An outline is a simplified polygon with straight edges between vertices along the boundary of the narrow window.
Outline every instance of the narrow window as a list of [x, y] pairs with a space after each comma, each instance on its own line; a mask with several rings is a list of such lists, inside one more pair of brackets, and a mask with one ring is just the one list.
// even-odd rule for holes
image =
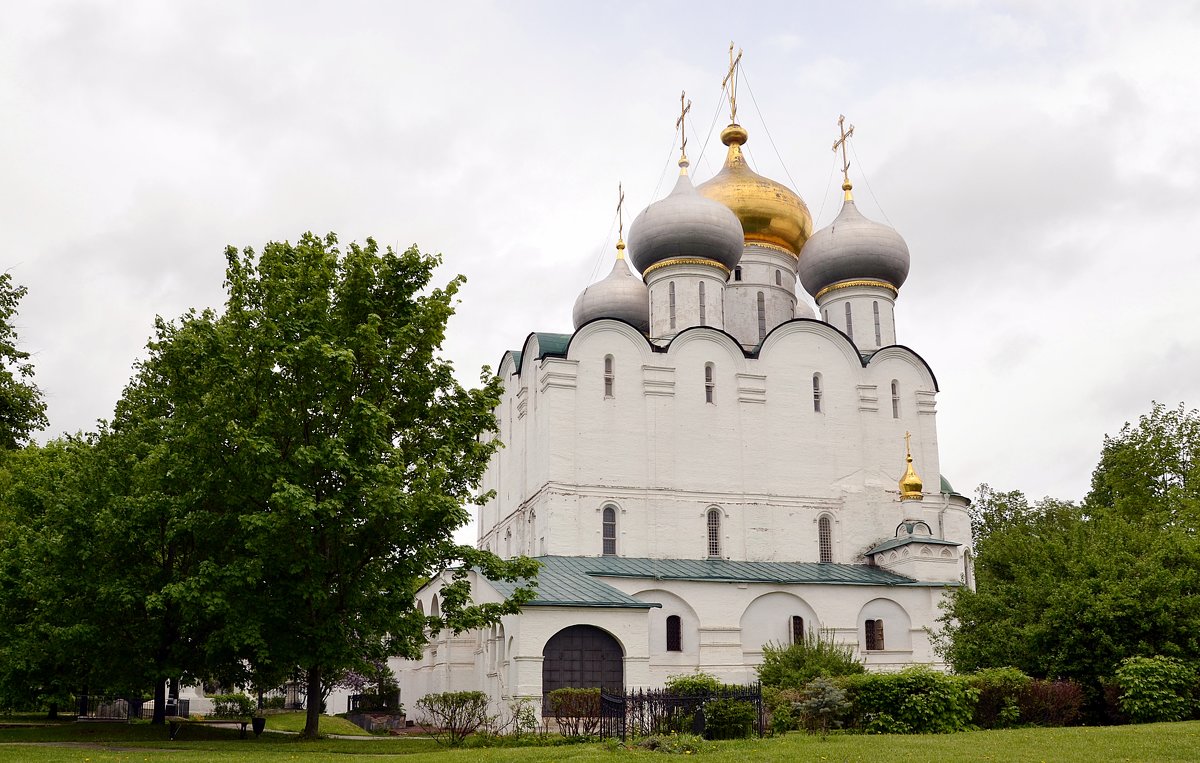
[[825, 563], [832, 563], [832, 543], [831, 522], [829, 516], [822, 516], [818, 522], [819, 548], [819, 554], [820, 562]]
[[742, 269], [740, 266], [736, 266], [734, 272], [734, 280], [740, 282], [742, 279]]
[[757, 308], [758, 322], [759, 338], [760, 342], [765, 338], [766, 332], [765, 298], [763, 292], [757, 292]]
[[900, 416], [900, 404], [899, 385], [897, 380], [892, 380], [891, 385], [893, 419], [898, 419]]
[[845, 304], [845, 312], [846, 332], [853, 342], [853, 331], [851, 307], [851, 303], [847, 302]]
[[705, 365], [705, 399], [707, 403], [714, 403], [714, 390], [715, 386], [714, 377], [713, 365], [710, 363]]
[[828, 310], [824, 310], [824, 321], [829, 324], [829, 314]]
[[720, 511], [715, 508], [711, 508], [707, 514], [707, 532], [708, 540], [707, 544], [708, 556], [711, 558], [718, 558], [721, 554], [720, 531], [721, 522]]
[[865, 650], [881, 650], [885, 649], [884, 642], [884, 627], [882, 619], [875, 620], [869, 619], [865, 621]]
[[614, 507], [610, 506], [605, 506], [602, 515], [602, 532], [603, 540], [602, 551], [603, 555], [616, 555], [616, 511]]
[[613, 356], [609, 355], [604, 357], [604, 397], [609, 398], [614, 396], [614, 361]]
[[822, 382], [820, 373], [815, 373], [812, 378], [813, 392], [813, 401], [814, 411], [818, 413], [822, 413]]
[[511, 529], [506, 529], [505, 536], [505, 554], [506, 558], [511, 558], [512, 554], [512, 536]]
[[775, 284], [778, 286], [782, 285], [781, 272], [778, 268], [775, 272]]
[[675, 284], [673, 281], [669, 283], [669, 330], [675, 330], [676, 326], [676, 305]]
[[803, 618], [800, 616], [792, 616], [790, 619], [791, 633], [792, 644], [803, 644], [805, 635]]
[[699, 319], [700, 325], [706, 325], [706, 314], [705, 291], [705, 285], [702, 280], [698, 285], [699, 311]]
[[974, 589], [973, 560], [973, 555], [970, 549], [966, 549], [963, 554], [964, 566], [964, 582], [968, 589]]
[[672, 652], [682, 652], [681, 624], [681, 618], [677, 615], [669, 615], [666, 621], [666, 650]]
[[881, 334], [881, 330], [879, 306], [877, 301], [873, 301], [874, 324], [875, 334], [875, 341], [876, 345], [882, 345]]

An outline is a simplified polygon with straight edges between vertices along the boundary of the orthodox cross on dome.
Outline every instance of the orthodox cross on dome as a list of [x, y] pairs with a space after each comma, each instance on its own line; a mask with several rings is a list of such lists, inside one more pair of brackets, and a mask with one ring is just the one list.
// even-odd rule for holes
[[848, 177], [848, 170], [850, 166], [846, 152], [846, 148], [847, 140], [853, 135], [854, 129], [854, 125], [850, 125], [848, 131], [845, 127], [845, 119], [844, 115], [839, 115], [838, 121], [840, 136], [838, 140], [834, 142], [832, 149], [835, 153], [841, 148], [844, 180], [842, 187], [846, 194], [847, 201], [852, 199], [851, 193], [852, 185]]
[[736, 94], [737, 74], [743, 52], [739, 48], [735, 58], [734, 51], [735, 44], [731, 40], [729, 48], [730, 66], [722, 82], [722, 88], [728, 88], [730, 104], [730, 120], [731, 124], [736, 124]]
[[691, 107], [691, 101], [686, 99], [686, 91], [681, 91], [680, 101], [681, 105], [681, 112], [679, 117], [676, 122], [676, 126], [680, 133], [681, 139], [681, 158], [679, 162], [679, 167], [685, 168], [690, 165], [686, 155], [686, 134], [685, 119]]
[[618, 188], [619, 194], [619, 198], [616, 210], [618, 215], [619, 227], [619, 236], [617, 246], [617, 255], [618, 259], [624, 259], [624, 254], [625, 244], [623, 240], [623, 208], [624, 196], [622, 184], [619, 182]]
[[904, 436], [906, 447], [906, 458], [911, 458], [911, 451], [910, 444], [911, 432], [906, 431]]

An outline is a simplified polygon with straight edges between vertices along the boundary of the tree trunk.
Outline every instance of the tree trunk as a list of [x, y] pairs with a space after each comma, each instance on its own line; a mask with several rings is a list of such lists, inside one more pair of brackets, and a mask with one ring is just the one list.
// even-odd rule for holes
[[50, 702], [48, 710], [48, 719], [53, 720], [58, 720], [58, 702]]
[[305, 728], [301, 734], [302, 738], [314, 739], [318, 737], [319, 719], [321, 714], [322, 692], [320, 667], [310, 665], [307, 670], [307, 707]]
[[154, 695], [154, 710], [151, 723], [161, 725], [165, 724], [166, 686], [166, 681], [165, 677], [161, 677], [156, 681]]

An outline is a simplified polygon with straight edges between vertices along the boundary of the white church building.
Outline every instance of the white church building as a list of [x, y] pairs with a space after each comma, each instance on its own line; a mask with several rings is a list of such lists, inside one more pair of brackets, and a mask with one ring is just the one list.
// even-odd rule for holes
[[[893, 307], [909, 271], [909, 249], [896, 231], [857, 212], [847, 175], [843, 208], [832, 223], [814, 233], [808, 207], [794, 191], [751, 170], [741, 149], [749, 134], [732, 123], [721, 134], [728, 156], [717, 175], [695, 187], [684, 157], [675, 189], [638, 215], [609, 275], [580, 294], [574, 310], [574, 334], [531, 333], [520, 348], [505, 353], [498, 369], [506, 387], [497, 413], [502, 441], [482, 485], [495, 496], [478, 511], [478, 545], [505, 557], [528, 554], [541, 562], [536, 599], [489, 630], [440, 635], [428, 644], [420, 661], [392, 660], [407, 707], [428, 692], [484, 689], [500, 711], [514, 698], [542, 701], [545, 693], [562, 686], [601, 686], [615, 690], [659, 687], [670, 676], [700, 669], [728, 682], [753, 683], [765, 643], [785, 644], [815, 629], [853, 646], [869, 670], [893, 670], [912, 663], [939, 664], [928, 637], [948, 588], [971, 583], [969, 502], [940, 478], [936, 418], [937, 380], [925, 360], [899, 341]], [[476, 601], [499, 601], [512, 587], [473, 576]], [[442, 578], [434, 578], [417, 596], [422, 611], [436, 614]]]

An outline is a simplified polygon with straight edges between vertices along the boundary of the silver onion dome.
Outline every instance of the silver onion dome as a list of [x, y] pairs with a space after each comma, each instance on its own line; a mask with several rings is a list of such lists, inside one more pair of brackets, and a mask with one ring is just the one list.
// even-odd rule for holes
[[858, 211], [852, 199], [846, 199], [838, 216], [830, 225], [815, 232], [804, 245], [798, 261], [798, 273], [805, 290], [814, 297], [825, 288], [839, 282], [858, 279], [879, 280], [899, 289], [907, 277], [910, 261], [909, 250], [903, 238], [892, 227], [867, 219]]
[[629, 244], [633, 264], [641, 273], [658, 263], [675, 258], [691, 258], [712, 260], [731, 270], [739, 263], [742, 254], [744, 241], [742, 227], [736, 215], [727, 206], [698, 194], [685, 170], [669, 195], [649, 206], [638, 215], [630, 227]]
[[623, 256], [624, 243], [619, 243], [619, 255], [609, 275], [598, 282], [589, 286], [578, 296], [573, 309], [573, 322], [575, 330], [595, 318], [611, 318], [623, 320], [644, 333], [649, 332], [649, 299], [647, 286], [631, 272]]

